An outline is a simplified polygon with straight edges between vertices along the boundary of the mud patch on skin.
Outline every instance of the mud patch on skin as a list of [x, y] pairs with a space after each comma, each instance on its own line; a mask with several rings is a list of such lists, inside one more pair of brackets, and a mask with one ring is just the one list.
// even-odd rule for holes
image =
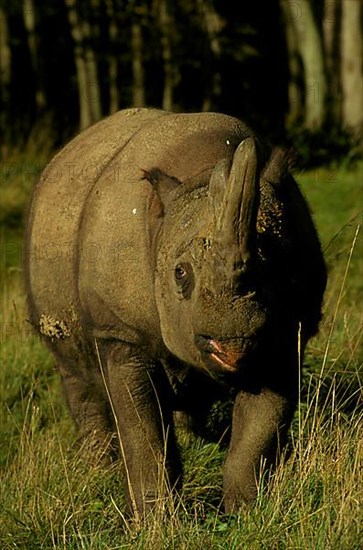
[[39, 329], [40, 333], [47, 337], [51, 338], [52, 341], [56, 340], [63, 339], [70, 336], [70, 330], [64, 320], [58, 320], [48, 315], [42, 314], [39, 320]]
[[273, 201], [265, 200], [264, 201], [262, 197], [260, 208], [258, 213], [257, 222], [257, 232], [261, 234], [267, 232], [269, 232], [278, 237], [282, 237], [284, 226], [283, 228], [284, 220], [284, 208], [282, 202], [277, 200]]

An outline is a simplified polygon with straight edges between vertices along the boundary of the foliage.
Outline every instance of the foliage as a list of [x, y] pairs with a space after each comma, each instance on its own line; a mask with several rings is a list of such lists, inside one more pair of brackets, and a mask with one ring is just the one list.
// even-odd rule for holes
[[[221, 484], [220, 468], [224, 453], [218, 446], [180, 431], [179, 440], [185, 466], [184, 491], [175, 502], [161, 502], [155, 516], [138, 526], [123, 516], [124, 497], [117, 464], [107, 466], [96, 460], [90, 466], [86, 451], [76, 444], [76, 433], [66, 411], [59, 380], [48, 352], [33, 334], [28, 324], [21, 279], [21, 241], [23, 204], [19, 205], [15, 199], [24, 202], [31, 186], [21, 178], [22, 170], [14, 169], [7, 179], [7, 187], [1, 201], [7, 215], [2, 220], [1, 304], [0, 439], [0, 544], [2, 549], [19, 548], [170, 549], [231, 548], [272, 549], [349, 549], [362, 547], [360, 513], [363, 497], [363, 458], [362, 346], [362, 232], [359, 228], [362, 193], [360, 181], [363, 165], [358, 162], [353, 169], [327, 168], [301, 174], [298, 178], [311, 204], [326, 253], [330, 274], [325, 307], [325, 315], [319, 336], [312, 341], [306, 357], [306, 366], [301, 383], [301, 401], [291, 432], [290, 456], [277, 470], [269, 490], [261, 493], [255, 505], [231, 516], [225, 516], [220, 508]], [[31, 155], [20, 160], [12, 156], [12, 163], [43, 164], [43, 160]]]
[[331, 165], [335, 167], [343, 165], [348, 166], [353, 163], [362, 158], [363, 152], [363, 145], [360, 139], [337, 127], [330, 127], [326, 126], [322, 130], [314, 132], [304, 129], [295, 129], [289, 132], [289, 140], [298, 152], [299, 158], [299, 163], [310, 168], [326, 165]]

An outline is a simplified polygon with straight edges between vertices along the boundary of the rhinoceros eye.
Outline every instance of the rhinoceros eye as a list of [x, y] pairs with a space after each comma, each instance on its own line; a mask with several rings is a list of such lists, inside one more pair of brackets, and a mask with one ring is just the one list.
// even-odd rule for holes
[[176, 265], [174, 273], [175, 279], [178, 289], [182, 294], [184, 298], [190, 297], [193, 285], [193, 273], [191, 265], [187, 263], [181, 263]]
[[187, 264], [178, 264], [175, 268], [175, 278], [177, 283], [179, 284], [183, 284], [183, 283], [186, 279], [188, 276], [188, 268]]

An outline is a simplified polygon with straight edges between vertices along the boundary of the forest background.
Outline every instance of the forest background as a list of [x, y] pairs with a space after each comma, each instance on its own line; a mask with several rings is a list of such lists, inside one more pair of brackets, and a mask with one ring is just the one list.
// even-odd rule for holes
[[27, 141], [31, 133], [37, 134], [37, 140], [53, 141], [57, 147], [78, 130], [123, 107], [149, 105], [175, 111], [216, 110], [240, 117], [269, 138], [281, 142], [292, 138], [306, 160], [310, 158], [317, 162], [358, 152], [363, 122], [363, 77], [362, 0], [262, 0], [237, 3], [230, 0], [43, 0], [0, 0], [0, 127], [3, 155], [7, 145]]

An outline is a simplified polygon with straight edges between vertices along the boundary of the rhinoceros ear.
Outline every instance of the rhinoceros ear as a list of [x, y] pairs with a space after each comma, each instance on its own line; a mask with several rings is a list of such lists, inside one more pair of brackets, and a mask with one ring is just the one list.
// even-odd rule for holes
[[148, 181], [152, 186], [156, 192], [165, 208], [171, 200], [172, 192], [182, 185], [180, 181], [176, 178], [168, 175], [159, 169], [157, 168], [153, 168], [150, 170], [143, 170], [143, 175], [142, 179]]
[[261, 175], [261, 179], [265, 180], [277, 187], [282, 186], [289, 172], [294, 168], [297, 163], [297, 152], [293, 149], [285, 149], [278, 147], [273, 149], [270, 157]]

